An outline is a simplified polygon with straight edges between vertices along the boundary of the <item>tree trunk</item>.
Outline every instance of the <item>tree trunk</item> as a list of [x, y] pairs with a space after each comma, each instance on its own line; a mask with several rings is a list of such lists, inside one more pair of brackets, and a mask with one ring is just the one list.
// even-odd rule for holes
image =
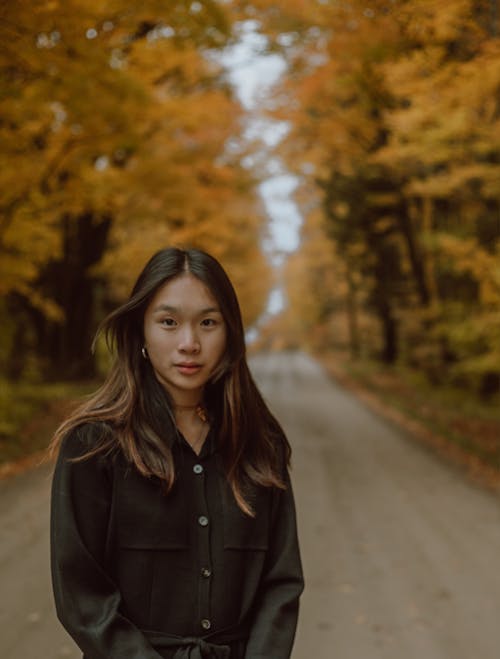
[[357, 302], [356, 289], [350, 264], [346, 262], [347, 292], [346, 301], [348, 325], [350, 354], [352, 359], [357, 359], [360, 354], [360, 343]]
[[63, 243], [63, 255], [60, 260], [51, 262], [40, 277], [40, 287], [44, 294], [55, 300], [63, 310], [64, 320], [59, 323], [48, 319], [37, 310], [31, 309], [36, 330], [38, 352], [42, 359], [44, 376], [48, 379], [83, 379], [95, 376], [95, 361], [90, 349], [93, 335], [96, 329], [98, 312], [96, 295], [101, 282], [91, 273], [92, 266], [99, 262], [106, 248], [111, 222], [110, 218], [98, 218], [90, 213], [86, 213], [76, 218], [65, 216], [62, 221]]
[[398, 220], [400, 229], [404, 237], [408, 253], [408, 255], [420, 303], [424, 306], [428, 306], [430, 302], [430, 295], [428, 286], [426, 280], [422, 255], [418, 245], [411, 215], [404, 208], [398, 215]]
[[401, 275], [399, 269], [398, 256], [391, 244], [385, 242], [373, 234], [370, 243], [376, 255], [376, 260], [373, 274], [375, 278], [372, 301], [376, 313], [381, 324], [382, 334], [382, 342], [381, 359], [386, 363], [391, 364], [397, 361], [399, 349], [398, 340], [398, 327], [393, 311], [395, 300], [395, 292], [394, 283], [398, 281]]
[[[439, 299], [438, 292], [438, 288], [436, 280], [436, 276], [435, 259], [433, 254], [428, 251], [426, 252], [424, 264], [424, 271], [426, 278], [426, 284], [429, 295], [429, 301], [432, 306], [436, 305]], [[422, 217], [423, 231], [424, 235], [428, 237], [432, 234], [433, 226], [434, 202], [428, 195], [422, 199]]]
[[397, 324], [392, 312], [392, 310], [386, 299], [382, 301], [378, 308], [379, 316], [382, 326], [382, 331], [383, 345], [381, 355], [382, 360], [388, 364], [392, 364], [396, 362], [398, 357]]

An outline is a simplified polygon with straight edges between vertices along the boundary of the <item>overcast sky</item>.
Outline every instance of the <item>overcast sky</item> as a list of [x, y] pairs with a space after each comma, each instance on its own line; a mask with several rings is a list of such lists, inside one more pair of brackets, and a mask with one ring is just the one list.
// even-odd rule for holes
[[258, 26], [257, 21], [246, 21], [240, 24], [240, 38], [239, 43], [227, 50], [222, 60], [228, 71], [228, 76], [242, 104], [248, 113], [245, 136], [249, 141], [259, 138], [262, 140], [264, 154], [260, 154], [258, 162], [265, 161], [268, 176], [259, 188], [269, 219], [268, 235], [263, 244], [265, 250], [279, 261], [282, 256], [298, 248], [300, 238], [299, 233], [302, 220], [292, 196], [297, 180], [283, 168], [283, 164], [272, 153], [272, 149], [285, 136], [288, 129], [286, 122], [269, 119], [262, 110], [272, 95], [272, 86], [286, 70], [286, 63], [279, 54], [265, 54], [266, 38], [257, 32]]

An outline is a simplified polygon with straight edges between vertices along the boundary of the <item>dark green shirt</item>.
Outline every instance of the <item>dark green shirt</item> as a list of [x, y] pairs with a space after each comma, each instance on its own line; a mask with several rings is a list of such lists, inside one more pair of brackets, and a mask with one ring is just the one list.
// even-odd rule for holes
[[103, 427], [87, 423], [64, 440], [55, 470], [52, 493], [51, 546], [53, 584], [58, 617], [88, 659], [156, 659], [174, 657], [229, 657], [233, 659], [289, 659], [291, 652], [303, 582], [297, 537], [294, 504], [288, 473], [283, 470], [288, 489], [254, 487], [249, 499], [256, 514], [253, 519], [240, 511], [226, 482], [213, 433], [209, 434], [199, 457], [181, 436], [172, 445], [177, 477], [173, 490], [166, 496], [158, 479], [142, 477], [122, 456], [96, 456], [78, 462], [70, 461], [92, 447]]

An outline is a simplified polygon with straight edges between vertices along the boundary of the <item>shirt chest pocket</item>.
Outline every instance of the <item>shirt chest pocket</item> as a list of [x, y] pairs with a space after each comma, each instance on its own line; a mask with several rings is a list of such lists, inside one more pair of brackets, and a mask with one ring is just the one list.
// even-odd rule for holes
[[146, 479], [130, 471], [124, 475], [119, 487], [116, 500], [116, 540], [119, 547], [124, 549], [151, 550], [175, 550], [188, 548], [189, 538], [185, 505], [181, 497], [177, 493], [175, 487], [167, 496], [162, 490], [159, 483], [156, 479]]
[[256, 516], [252, 517], [245, 514], [238, 506], [231, 492], [226, 488], [223, 495], [223, 533], [224, 549], [258, 551], [267, 551], [269, 544], [270, 520], [271, 490], [266, 488], [256, 488], [248, 498], [249, 504], [250, 502]]

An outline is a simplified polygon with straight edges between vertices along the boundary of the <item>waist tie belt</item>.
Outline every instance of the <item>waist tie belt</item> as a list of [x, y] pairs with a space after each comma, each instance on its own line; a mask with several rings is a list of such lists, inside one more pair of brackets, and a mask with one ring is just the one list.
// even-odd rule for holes
[[183, 637], [156, 632], [151, 632], [145, 631], [144, 634], [155, 649], [170, 648], [177, 649], [174, 655], [174, 659], [230, 659], [231, 649], [229, 643], [244, 639], [245, 635], [239, 634], [229, 635], [225, 634], [216, 637], [218, 642], [212, 642], [214, 639], [195, 637]]

